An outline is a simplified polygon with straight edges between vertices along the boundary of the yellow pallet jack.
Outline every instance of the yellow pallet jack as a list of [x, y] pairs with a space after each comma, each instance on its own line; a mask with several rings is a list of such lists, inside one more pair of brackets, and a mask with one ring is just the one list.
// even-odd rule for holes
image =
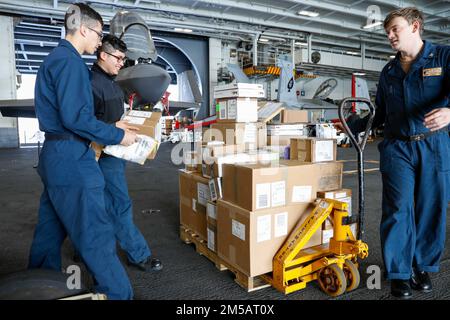
[[[304, 288], [309, 281], [317, 280], [322, 290], [329, 295], [335, 297], [359, 287], [360, 277], [357, 258], [363, 259], [368, 256], [368, 245], [363, 241], [364, 229], [364, 168], [363, 153], [375, 113], [375, 108], [369, 100], [360, 98], [345, 98], [339, 106], [339, 117], [347, 134], [358, 152], [358, 175], [359, 189], [358, 198], [359, 202], [358, 215], [349, 217], [347, 204], [333, 199], [321, 199], [306, 220], [296, 226], [274, 257], [272, 275], [263, 275], [264, 279], [281, 292], [288, 294]], [[345, 106], [355, 102], [361, 102], [367, 104], [370, 112], [368, 124], [361, 142], [357, 141], [348, 126], [343, 111]], [[333, 223], [333, 236], [328, 244], [302, 250], [313, 234], [319, 229], [328, 217], [332, 217]], [[358, 221], [358, 231], [356, 239], [349, 226]]]

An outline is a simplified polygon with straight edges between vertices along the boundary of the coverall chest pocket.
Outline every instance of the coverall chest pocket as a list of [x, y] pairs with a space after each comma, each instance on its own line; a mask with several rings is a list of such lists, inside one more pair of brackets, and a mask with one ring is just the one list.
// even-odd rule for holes
[[434, 149], [436, 159], [437, 169], [439, 172], [443, 172], [450, 173], [450, 138], [448, 134], [443, 134], [438, 136], [440, 137], [434, 140]]
[[423, 99], [427, 100], [428, 101], [432, 101], [439, 98], [442, 94], [443, 86], [443, 77], [444, 76], [441, 75], [437, 76], [423, 76], [422, 79], [422, 88], [421, 92]]

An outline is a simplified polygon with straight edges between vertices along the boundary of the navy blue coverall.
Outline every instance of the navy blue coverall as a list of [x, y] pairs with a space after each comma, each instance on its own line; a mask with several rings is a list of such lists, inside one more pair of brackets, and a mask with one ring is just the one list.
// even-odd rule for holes
[[[410, 279], [413, 267], [419, 271], [434, 272], [439, 271], [439, 262], [444, 249], [446, 228], [446, 214], [450, 191], [450, 140], [448, 130], [434, 134], [421, 141], [405, 141], [401, 139], [430, 131], [423, 124], [425, 114], [435, 109], [450, 107], [450, 46], [436, 46], [425, 40], [423, 49], [411, 66], [407, 75], [400, 66], [399, 55], [385, 66], [380, 76], [376, 101], [376, 116], [373, 127], [385, 124], [384, 139], [378, 146], [380, 153], [380, 168], [383, 184], [382, 216], [380, 230], [383, 257], [387, 279]], [[352, 131], [362, 132], [367, 122], [363, 120], [353, 124]]]
[[40, 129], [46, 133], [46, 139], [39, 159], [38, 172], [42, 180], [44, 187], [40, 202], [39, 216], [30, 253], [29, 267], [61, 270], [61, 246], [64, 240], [68, 236], [95, 279], [96, 291], [107, 295], [109, 299], [132, 299], [133, 291], [127, 275], [116, 253], [116, 244], [112, 222], [105, 209], [104, 196], [105, 182], [101, 171], [96, 161], [94, 152], [90, 147], [90, 140], [103, 144], [119, 144], [123, 138], [125, 131], [97, 120], [94, 115], [93, 101], [89, 70], [80, 55], [70, 42], [62, 39], [58, 46], [46, 57], [37, 74], [35, 89], [35, 107]]
[[[151, 252], [145, 239], [134, 223], [132, 211], [132, 203], [129, 196], [125, 172], [126, 161], [106, 154], [102, 153], [98, 162], [104, 176], [105, 182], [105, 203], [107, 212], [110, 214], [114, 223], [116, 237], [122, 249], [126, 251], [129, 261], [133, 263], [139, 263], [145, 260], [151, 256]], [[108, 75], [98, 64], [94, 63], [92, 69], [92, 78], [91, 80], [93, 93], [95, 114], [98, 119], [107, 123], [114, 123], [120, 120], [124, 111], [124, 96], [123, 92], [112, 76]]]

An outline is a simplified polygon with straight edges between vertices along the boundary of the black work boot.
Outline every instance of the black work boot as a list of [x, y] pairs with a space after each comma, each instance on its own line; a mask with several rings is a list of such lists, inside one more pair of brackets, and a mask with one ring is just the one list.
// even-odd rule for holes
[[408, 299], [412, 297], [412, 292], [409, 281], [410, 280], [393, 279], [391, 281], [391, 294], [396, 297], [402, 299]]
[[413, 272], [410, 281], [410, 285], [412, 289], [417, 290], [423, 292], [431, 292], [432, 290], [432, 285], [431, 280], [428, 273], [424, 271], [413, 270]]
[[158, 271], [162, 269], [163, 267], [161, 260], [154, 258], [149, 257], [144, 260], [138, 263], [134, 263], [130, 261], [127, 261], [129, 265], [136, 268], [141, 271], [147, 272], [154, 271]]

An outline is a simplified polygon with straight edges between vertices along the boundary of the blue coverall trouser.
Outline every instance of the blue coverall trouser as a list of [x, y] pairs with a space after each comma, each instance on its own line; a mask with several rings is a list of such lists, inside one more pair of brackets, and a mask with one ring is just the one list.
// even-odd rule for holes
[[35, 232], [29, 259], [29, 268], [45, 268], [57, 270], [61, 270], [61, 247], [66, 235], [70, 238], [75, 248], [80, 254], [88, 269], [94, 277], [96, 292], [107, 294], [108, 299], [133, 299], [133, 291], [125, 270], [116, 253], [116, 241], [112, 221], [105, 209], [104, 194], [104, 182], [99, 168], [95, 160], [93, 151], [86, 145], [73, 141], [50, 141], [45, 143], [40, 156], [38, 171], [44, 184], [44, 189], [41, 197], [38, 222]]
[[446, 215], [448, 203], [448, 176], [450, 168], [450, 140], [448, 134], [440, 133], [421, 141], [409, 142], [392, 139], [386, 139], [379, 144], [380, 156], [380, 169], [382, 174], [383, 186], [382, 217], [380, 231], [383, 256], [387, 279], [410, 279], [413, 267], [420, 271], [435, 272], [439, 271], [439, 262], [444, 249], [446, 226]]
[[105, 202], [106, 210], [113, 220], [116, 238], [120, 246], [127, 254], [129, 261], [135, 263], [141, 262], [151, 256], [151, 251], [144, 237], [133, 222], [132, 203], [128, 193], [127, 183], [125, 173], [126, 162], [121, 159], [113, 157], [101, 157], [98, 162], [104, 176], [105, 182]]

